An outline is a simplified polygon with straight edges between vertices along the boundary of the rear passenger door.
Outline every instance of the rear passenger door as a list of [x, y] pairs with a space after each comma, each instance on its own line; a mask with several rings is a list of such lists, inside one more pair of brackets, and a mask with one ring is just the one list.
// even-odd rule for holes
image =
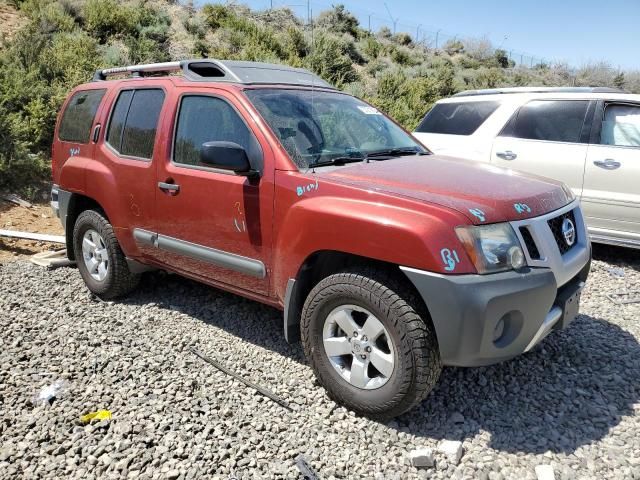
[[615, 236], [640, 242], [640, 103], [626, 102], [600, 102], [596, 112], [592, 142], [589, 146], [585, 172], [585, 177], [582, 202], [588, 225], [595, 240], [599, 234], [606, 236], [615, 230]]
[[494, 142], [490, 162], [500, 166], [552, 178], [568, 185], [578, 197], [582, 192], [584, 168], [591, 123], [595, 104], [586, 100], [531, 100], [516, 111]]
[[[116, 217], [110, 219], [116, 228], [116, 234], [121, 242], [128, 240], [133, 245], [132, 230], [136, 228], [150, 228], [153, 219], [156, 185], [154, 162], [156, 133], [165, 99], [165, 90], [160, 87], [131, 88], [126, 86], [115, 92], [110, 101], [111, 109], [106, 121], [104, 141], [98, 144], [98, 158], [112, 173], [118, 183], [94, 185], [90, 188], [103, 190], [105, 194], [116, 198], [114, 204], [119, 206]], [[152, 253], [143, 245], [138, 245], [143, 253]], [[129, 233], [123, 240], [123, 232]]]

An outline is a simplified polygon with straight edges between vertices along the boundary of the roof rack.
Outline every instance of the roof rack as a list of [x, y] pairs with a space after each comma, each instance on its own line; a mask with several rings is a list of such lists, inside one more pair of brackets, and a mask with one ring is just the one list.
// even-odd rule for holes
[[128, 66], [96, 70], [92, 81], [104, 81], [110, 76], [126, 74], [136, 77], [167, 75], [174, 72], [182, 72], [185, 78], [192, 81], [209, 81], [245, 84], [283, 84], [305, 86], [311, 86], [335, 89], [329, 83], [305, 69], [295, 68], [282, 65], [258, 62], [217, 60], [211, 59], [198, 59]]
[[454, 97], [470, 96], [519, 93], [626, 93], [624, 90], [607, 87], [509, 87], [507, 88], [501, 88], [478, 90], [469, 90], [457, 93]]

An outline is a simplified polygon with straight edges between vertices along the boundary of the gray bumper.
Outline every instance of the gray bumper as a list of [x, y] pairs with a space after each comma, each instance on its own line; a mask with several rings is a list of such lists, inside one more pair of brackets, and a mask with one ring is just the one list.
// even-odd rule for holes
[[[522, 273], [513, 271], [489, 275], [444, 275], [403, 267], [401, 268], [415, 286], [427, 305], [435, 328], [442, 360], [445, 365], [464, 366], [487, 365], [514, 357], [528, 350], [540, 341], [553, 329], [566, 327], [576, 314], [579, 295], [589, 270], [588, 262], [577, 275], [559, 289], [552, 271], [548, 268], [530, 269]], [[503, 332], [496, 340], [496, 327], [502, 319], [504, 327]]]

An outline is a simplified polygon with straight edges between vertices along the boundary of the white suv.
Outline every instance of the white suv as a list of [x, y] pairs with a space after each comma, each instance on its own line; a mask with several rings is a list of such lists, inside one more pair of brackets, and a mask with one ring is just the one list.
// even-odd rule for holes
[[505, 88], [489, 90], [467, 91], [435, 103], [413, 134], [435, 153], [477, 160], [557, 179], [568, 185], [581, 200], [592, 241], [640, 248], [640, 95], [626, 94], [618, 90], [606, 88]]

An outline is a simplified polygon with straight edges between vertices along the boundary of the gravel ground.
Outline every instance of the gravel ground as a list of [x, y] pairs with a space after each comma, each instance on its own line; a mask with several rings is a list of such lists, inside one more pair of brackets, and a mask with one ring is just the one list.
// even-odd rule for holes
[[[300, 478], [294, 464], [295, 455], [304, 454], [321, 478], [501, 478], [536, 479], [536, 465], [552, 465], [556, 478], [640, 478], [640, 304], [613, 305], [604, 294], [626, 288], [640, 290], [640, 255], [626, 250], [599, 248], [578, 318], [567, 331], [553, 334], [532, 352], [502, 365], [473, 369], [445, 369], [438, 387], [420, 407], [384, 425], [358, 416], [331, 402], [315, 381], [298, 345], [289, 347], [281, 336], [281, 312], [168, 274], [149, 274], [137, 292], [119, 303], [92, 300], [75, 269], [45, 270], [21, 260], [0, 265], [0, 449], [0, 478], [230, 478]], [[290, 412], [201, 361], [186, 349], [191, 345], [285, 398], [295, 409]], [[418, 469], [409, 465], [408, 453], [417, 448], [436, 448], [444, 439], [463, 441], [464, 454], [458, 465], [437, 454], [435, 467]], [[30, 399], [41, 388], [59, 379], [67, 379], [69, 389], [50, 405], [34, 407]], [[111, 409], [114, 418], [83, 426], [79, 416], [100, 409]]]

